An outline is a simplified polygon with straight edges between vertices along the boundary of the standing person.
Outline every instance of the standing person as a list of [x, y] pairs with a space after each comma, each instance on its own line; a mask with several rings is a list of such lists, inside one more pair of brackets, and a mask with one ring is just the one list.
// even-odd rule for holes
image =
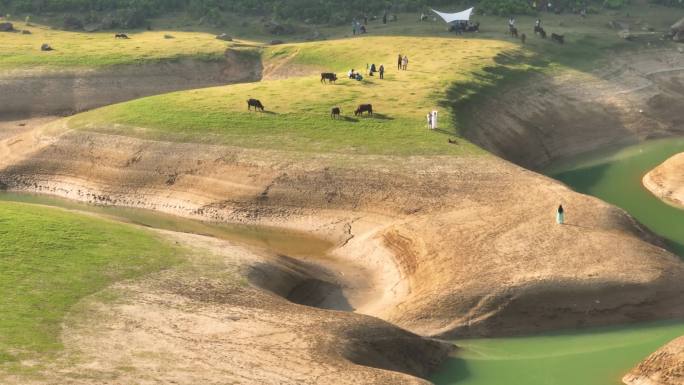
[[511, 16], [508, 21], [509, 29], [509, 31], [512, 31], [515, 27], [515, 21], [514, 17]]
[[432, 129], [433, 128], [432, 119], [432, 113], [430, 112], [428, 112], [427, 117], [426, 115], [427, 121], [428, 129]]
[[397, 61], [398, 66], [398, 70], [401, 70], [402, 69], [402, 65], [403, 59], [402, 54], [399, 54], [398, 57], [398, 63]]
[[380, 79], [384, 79], [384, 74], [385, 70], [384, 65], [381, 64], [379, 68], [379, 77]]
[[407, 56], [404, 56], [402, 60], [402, 68], [403, 70], [407, 70], [407, 68], [409, 60]]
[[387, 24], [387, 11], [385, 11], [383, 15], [383, 20], [382, 18], [383, 24]]
[[352, 22], [352, 25], [353, 35], [356, 35], [357, 31], [357, 24], [355, 18]]
[[560, 205], [557, 210], [557, 217], [556, 217], [558, 225], [559, 224], [564, 224], [564, 210], [562, 205]]

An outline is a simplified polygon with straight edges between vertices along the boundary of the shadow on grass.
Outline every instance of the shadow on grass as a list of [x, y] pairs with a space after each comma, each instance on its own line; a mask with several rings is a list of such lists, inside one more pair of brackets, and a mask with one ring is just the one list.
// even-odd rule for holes
[[374, 113], [372, 116], [372, 118], [379, 120], [393, 120], [395, 119], [384, 114]]

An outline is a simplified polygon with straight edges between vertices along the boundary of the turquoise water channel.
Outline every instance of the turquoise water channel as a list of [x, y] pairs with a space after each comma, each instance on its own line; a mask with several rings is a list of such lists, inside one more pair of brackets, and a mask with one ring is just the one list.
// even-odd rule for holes
[[[460, 349], [432, 379], [437, 385], [619, 385], [623, 375], [644, 358], [669, 341], [684, 334], [684, 321], [673, 321], [617, 327], [598, 328], [525, 337], [488, 339], [475, 339], [455, 341]], [[579, 192], [592, 195], [623, 208], [648, 228], [666, 239], [672, 251], [684, 257], [684, 210], [665, 204], [642, 187], [641, 179], [646, 173], [673, 155], [684, 151], [684, 138], [652, 141], [637, 145], [590, 153], [552, 165], [546, 170], [546, 174], [560, 180]]]

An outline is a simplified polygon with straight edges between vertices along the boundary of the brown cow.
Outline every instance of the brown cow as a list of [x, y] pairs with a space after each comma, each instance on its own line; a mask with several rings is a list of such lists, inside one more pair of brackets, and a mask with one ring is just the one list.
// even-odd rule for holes
[[355, 116], [358, 116], [363, 114], [364, 112], [368, 112], [372, 117], [373, 113], [373, 108], [371, 104], [362, 104], [358, 106], [358, 107], [355, 111]]

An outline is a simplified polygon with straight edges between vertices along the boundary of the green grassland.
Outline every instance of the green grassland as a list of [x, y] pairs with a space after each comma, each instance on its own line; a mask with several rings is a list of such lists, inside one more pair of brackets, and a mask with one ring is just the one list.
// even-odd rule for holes
[[[73, 128], [156, 139], [225, 144], [249, 148], [263, 148], [310, 152], [333, 152], [357, 154], [387, 154], [402, 155], [479, 153], [480, 150], [464, 141], [458, 145], [449, 144], [446, 138], [454, 132], [446, 91], [459, 82], [489, 82], [490, 78], [477, 75], [487, 68], [499, 66], [496, 59], [506, 55], [526, 56], [516, 45], [502, 41], [467, 39], [395, 37], [367, 37], [361, 38], [270, 47], [263, 52], [265, 62], [286, 61], [288, 66], [310, 68], [313, 75], [282, 80], [273, 80], [174, 93], [146, 98], [103, 108], [75, 116], [68, 122]], [[345, 74], [351, 68], [364, 70], [371, 63], [384, 64], [387, 70], [384, 80], [368, 76], [361, 82], [345, 78]], [[440, 126], [445, 130], [431, 131], [426, 128], [426, 113], [434, 109], [441, 111]], [[360, 103], [372, 103], [376, 114], [372, 117], [355, 117], [352, 112]], [[334, 85], [320, 84], [319, 71], [335, 71], [341, 79]], [[246, 99], [259, 98], [266, 107], [267, 113], [247, 112]], [[409, 55], [409, 71], [397, 71], [396, 64], [398, 52]], [[328, 114], [332, 106], [341, 106], [345, 118], [333, 121]], [[529, 65], [522, 62], [508, 65], [524, 69]]]
[[63, 210], [25, 204], [2, 202], [0, 206], [0, 300], [0, 367], [18, 367], [19, 361], [54, 352], [61, 348], [59, 336], [62, 320], [71, 307], [84, 297], [99, 291], [116, 281], [138, 277], [170, 266], [180, 261], [179, 250], [168, 245], [152, 233], [129, 226]]
[[[228, 46], [235, 44], [216, 39], [213, 34], [198, 32], [167, 32], [161, 31], [130, 33], [131, 40], [115, 39], [112, 33], [83, 33], [54, 30], [44, 27], [15, 25], [15, 28], [30, 30], [32, 34], [10, 33], [0, 33], [0, 69], [22, 69], [39, 67], [56, 68], [95, 68], [119, 64], [130, 64], [154, 61], [193, 58], [208, 60], [220, 60]], [[39, 49], [44, 42], [49, 44], [56, 50], [44, 53]], [[165, 34], [173, 35], [173, 39], [164, 39]]]

